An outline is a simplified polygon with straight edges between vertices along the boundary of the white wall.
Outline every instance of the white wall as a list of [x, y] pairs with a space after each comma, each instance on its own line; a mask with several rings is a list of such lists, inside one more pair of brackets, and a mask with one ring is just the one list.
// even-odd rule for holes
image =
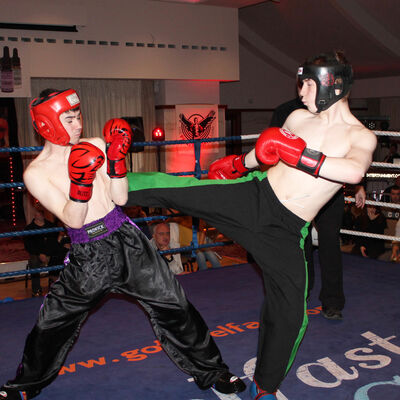
[[[239, 51], [240, 57], [240, 81], [221, 83], [221, 103], [226, 104], [231, 108], [273, 108], [295, 96], [295, 82], [296, 70], [294, 70], [292, 76], [253, 54], [244, 46], [240, 45]], [[356, 80], [351, 91], [351, 97], [355, 99], [380, 98], [394, 97], [400, 95], [400, 77], [385, 77], [387, 78], [366, 79]]]
[[154, 86], [155, 88], [155, 105], [194, 104], [219, 104], [220, 98], [219, 81], [202, 81], [180, 80], [164, 80], [162, 81], [156, 81]]
[[373, 97], [380, 98], [396, 96], [400, 96], [400, 76], [395, 77], [390, 77], [370, 79], [364, 79], [356, 81], [352, 90], [352, 96], [356, 98], [369, 98]]
[[[110, 78], [139, 79], [191, 79], [234, 80], [238, 79], [238, 13], [236, 9], [186, 4], [168, 3], [144, 0], [72, 0], [68, 1], [52, 0], [1, 0], [1, 22], [79, 25], [78, 33], [11, 30], [0, 30], [0, 35], [4, 40], [0, 41], [0, 45], [18, 46], [29, 61], [29, 69], [32, 77]], [[9, 37], [17, 39], [9, 42]], [[31, 42], [21, 41], [29, 38]], [[65, 44], [65, 40], [73, 42]], [[100, 41], [108, 44], [101, 45]]]
[[295, 79], [296, 71], [293, 72], [293, 76], [289, 76], [278, 69], [255, 56], [242, 45], [240, 47], [240, 81], [221, 83], [220, 88], [221, 104], [226, 104], [230, 108], [274, 108], [278, 105], [293, 98], [296, 94], [295, 89]]

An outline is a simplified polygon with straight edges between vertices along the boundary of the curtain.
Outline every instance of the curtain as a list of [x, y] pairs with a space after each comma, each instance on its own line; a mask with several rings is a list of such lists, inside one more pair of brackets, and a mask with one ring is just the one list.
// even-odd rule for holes
[[[15, 98], [14, 100], [17, 118], [18, 134], [19, 147], [42, 146], [44, 141], [33, 129], [29, 113], [29, 107], [30, 99], [26, 98]], [[26, 222], [30, 223], [34, 216], [33, 199], [25, 188], [23, 199], [23, 204]], [[33, 152], [20, 152], [24, 170], [34, 158], [38, 155], [38, 151]], [[46, 215], [46, 219], [50, 217]]]
[[[155, 105], [153, 85], [153, 80], [133, 80], [115, 79], [111, 80], [99, 79], [91, 79], [31, 78], [32, 98], [38, 97], [40, 92], [45, 89], [50, 88], [61, 90], [72, 88], [76, 90], [80, 97], [83, 120], [83, 137], [102, 137], [102, 128], [107, 120], [114, 117], [131, 116], [143, 116], [145, 141], [151, 141], [151, 132], [155, 124]], [[43, 146], [43, 141], [33, 129], [29, 113], [29, 104], [32, 99], [20, 98], [15, 100], [17, 116], [19, 145], [23, 147], [28, 146]], [[133, 171], [153, 171], [157, 169], [156, 152], [152, 146], [146, 146], [144, 152], [132, 153], [128, 162], [128, 168]], [[24, 203], [26, 220], [30, 222], [33, 214], [28, 197], [26, 196]], [[37, 153], [23, 153], [24, 168], [36, 157]]]

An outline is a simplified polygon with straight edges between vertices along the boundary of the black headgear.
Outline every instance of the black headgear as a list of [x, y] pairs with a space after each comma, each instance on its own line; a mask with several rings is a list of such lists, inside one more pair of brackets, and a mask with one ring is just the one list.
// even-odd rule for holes
[[[315, 81], [317, 89], [315, 104], [317, 108], [318, 113], [327, 109], [336, 102], [345, 96], [349, 92], [353, 82], [353, 74], [351, 65], [347, 64], [343, 64], [336, 62], [324, 66], [311, 64], [304, 64], [298, 68], [297, 77], [298, 80], [301, 84], [305, 79], [311, 79]], [[335, 94], [335, 90], [340, 90], [339, 94]]]

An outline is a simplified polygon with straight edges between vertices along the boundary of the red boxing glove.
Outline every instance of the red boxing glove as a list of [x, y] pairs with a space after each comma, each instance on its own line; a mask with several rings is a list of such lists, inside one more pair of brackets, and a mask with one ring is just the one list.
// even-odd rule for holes
[[126, 176], [127, 170], [125, 159], [132, 141], [132, 131], [129, 124], [123, 119], [114, 118], [106, 122], [106, 123], [103, 129], [103, 135], [107, 144], [106, 146], [107, 162], [107, 172], [110, 178], [122, 178]]
[[217, 160], [210, 165], [208, 173], [208, 179], [235, 179], [241, 177], [246, 174], [249, 170], [245, 165], [245, 157], [247, 153], [240, 155], [230, 155], [223, 158]]
[[105, 156], [103, 152], [93, 144], [86, 142], [80, 142], [72, 147], [68, 162], [69, 177], [71, 181], [70, 188], [70, 192], [69, 196], [71, 200], [78, 202], [85, 202], [89, 201], [92, 195], [92, 184], [95, 178], [97, 170], [104, 164]]
[[275, 165], [280, 159], [288, 164], [313, 175], [318, 176], [321, 167], [326, 157], [323, 153], [307, 148], [304, 140], [287, 130], [281, 128], [271, 127], [262, 132], [256, 143], [255, 149], [257, 158], [263, 163], [269, 165]]

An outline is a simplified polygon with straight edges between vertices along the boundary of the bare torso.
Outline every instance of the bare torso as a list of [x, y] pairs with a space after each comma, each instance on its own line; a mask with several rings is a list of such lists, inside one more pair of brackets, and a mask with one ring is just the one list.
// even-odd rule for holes
[[[301, 218], [310, 222], [318, 212], [341, 187], [343, 183], [325, 179], [320, 177], [316, 178], [295, 168], [291, 167], [281, 161], [267, 171], [270, 184], [278, 198], [288, 209]], [[345, 113], [345, 118], [338, 118], [336, 123], [329, 123], [318, 114], [313, 114], [305, 110], [298, 110], [290, 115], [284, 127], [305, 140], [308, 148], [322, 152], [328, 157], [335, 157], [342, 158], [346, 156], [356, 141], [363, 139], [363, 135], [371, 135], [356, 118], [349, 113]]]
[[[51, 145], [44, 148], [40, 154], [35, 158], [25, 171], [24, 176], [25, 183], [33, 196], [51, 212], [68, 225], [63, 219], [62, 211], [65, 204], [69, 198], [70, 180], [68, 174], [68, 160], [72, 146], [57, 147], [55, 152]], [[115, 207], [115, 205], [111, 198], [110, 189], [110, 180], [107, 174], [105, 163], [97, 172], [93, 184], [93, 194], [88, 204], [88, 208], [84, 223], [85, 224], [103, 217]], [[105, 144], [103, 140], [99, 138], [87, 138], [80, 140], [89, 142], [97, 146], [104, 152], [105, 150]], [[42, 185], [39, 191], [36, 185]]]

